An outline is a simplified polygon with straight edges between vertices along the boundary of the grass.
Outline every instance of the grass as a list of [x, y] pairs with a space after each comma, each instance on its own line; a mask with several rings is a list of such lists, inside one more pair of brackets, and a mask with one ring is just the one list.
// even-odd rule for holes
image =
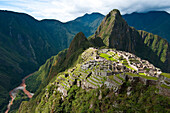
[[169, 82], [165, 80], [166, 85], [167, 84], [170, 84], [170, 82]]
[[122, 64], [126, 66], [128, 68], [132, 70], [136, 70], [135, 69], [129, 66], [126, 59], [123, 59], [122, 62]]
[[99, 81], [101, 81], [101, 80], [94, 76], [92, 77]]
[[139, 77], [139, 75], [138, 74], [130, 73], [125, 73], [128, 75], [135, 77]]
[[112, 80], [119, 85], [121, 85], [121, 83], [120, 83], [114, 79], [114, 76], [116, 76], [116, 75], [112, 75], [107, 77]]
[[129, 66], [130, 65], [125, 65], [126, 67], [132, 70], [136, 70], [135, 69]]
[[140, 77], [145, 78], [149, 80], [158, 80], [158, 78], [156, 77], [148, 76], [144, 75], [140, 75], [132, 73], [125, 73], [128, 75], [135, 77]]
[[140, 75], [139, 77], [145, 78], [149, 80], [158, 80], [158, 78], [157, 77], [147, 76]]
[[139, 73], [139, 75], [146, 76], [146, 74], [144, 73]]
[[121, 83], [120, 83], [114, 79], [112, 79], [113, 81], [119, 85], [121, 85]]
[[91, 82], [87, 79], [86, 81], [95, 86], [97, 86], [97, 85]]
[[106, 60], [117, 61], [116, 59], [115, 59], [111, 56], [107, 54], [103, 53], [101, 53], [100, 56], [101, 57], [105, 58]]
[[95, 83], [99, 83], [100, 82], [96, 81], [90, 77], [89, 79]]
[[115, 76], [120, 79], [120, 80], [125, 81], [124, 79], [120, 77], [120, 74], [116, 74]]
[[170, 73], [161, 73], [161, 75], [166, 76], [164, 77], [170, 78]]
[[110, 51], [109, 50], [108, 54], [113, 55], [115, 55], [115, 53]]
[[161, 87], [165, 88], [170, 89], [170, 86], [164, 85], [166, 84], [161, 84]]

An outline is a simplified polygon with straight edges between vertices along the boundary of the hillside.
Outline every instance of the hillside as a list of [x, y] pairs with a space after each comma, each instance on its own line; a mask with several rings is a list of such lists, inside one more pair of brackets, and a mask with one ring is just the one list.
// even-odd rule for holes
[[162, 37], [163, 38], [165, 38], [169, 43], [170, 41], [170, 35], [169, 31], [170, 27], [170, 14], [164, 11], [150, 11], [152, 12], [142, 13], [137, 13], [127, 14], [123, 15], [123, 17], [127, 22], [129, 25], [134, 27], [139, 30], [142, 30], [153, 33], [154, 34], [156, 34]]
[[[167, 85], [170, 76], [169, 74], [165, 76], [162, 74], [161, 76], [161, 70], [148, 62], [148, 61], [142, 59], [133, 54], [113, 49], [97, 49], [91, 47], [80, 54], [76, 64], [72, 66], [68, 69], [55, 75], [53, 79], [45, 88], [41, 88], [41, 92], [36, 95], [29, 101], [23, 101], [17, 113], [37, 112], [36, 113], [43, 112], [41, 113], [52, 112], [115, 112], [137, 112], [135, 111], [144, 112], [162, 112], [160, 111], [166, 112], [170, 111], [167, 104], [170, 100], [165, 96], [169, 96], [169, 85]], [[161, 83], [158, 81], [162, 81]]]
[[[21, 79], [22, 78], [27, 75], [34, 72], [41, 65], [50, 57], [57, 54], [60, 51], [64, 49], [69, 47], [69, 45], [75, 34], [81, 31], [86, 32], [86, 36], [92, 35], [92, 33], [99, 24], [100, 20], [99, 18], [103, 16], [99, 14], [93, 14], [85, 15], [77, 19], [70, 22], [65, 23], [55, 20], [45, 20], [39, 21], [28, 15], [23, 13], [19, 13], [8, 11], [4, 11], [0, 10], [0, 46], [1, 44], [0, 51], [1, 54], [0, 59], [0, 91], [1, 89], [0, 96], [0, 110], [5, 110], [4, 106], [6, 106], [8, 102], [9, 98], [8, 92], [19, 84]], [[88, 34], [85, 30], [88, 29]], [[87, 21], [83, 23], [83, 20]], [[76, 27], [72, 29], [72, 26]]]

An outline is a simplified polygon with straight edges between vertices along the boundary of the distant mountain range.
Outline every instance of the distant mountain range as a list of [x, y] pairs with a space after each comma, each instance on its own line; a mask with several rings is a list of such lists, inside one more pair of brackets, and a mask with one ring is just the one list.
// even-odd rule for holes
[[[102, 21], [105, 16], [99, 13], [85, 14], [84, 16], [76, 18], [75, 20], [64, 23], [59, 21], [50, 19], [46, 19], [39, 21], [28, 15], [23, 13], [19, 13], [8, 11], [2, 11], [1, 9], [0, 14], [0, 54], [1, 52], [0, 61], [0, 107], [1, 111], [4, 111], [4, 106], [8, 104], [9, 97], [8, 92], [13, 88], [20, 83], [21, 78], [28, 74], [34, 72], [41, 65], [50, 57], [57, 54], [60, 51], [66, 48], [68, 48], [73, 38], [77, 33], [81, 31], [88, 37], [95, 33], [96, 30]], [[140, 30], [145, 30], [157, 34], [170, 41], [170, 37], [169, 28], [170, 27], [169, 22], [170, 14], [163, 12], [156, 11], [154, 12], [144, 13], [138, 14], [140, 13], [134, 13], [123, 16], [129, 25], [134, 27]], [[147, 36], [151, 34], [140, 32], [144, 40]], [[103, 45], [103, 41], [97, 39], [97, 42]], [[148, 46], [157, 47], [151, 44], [147, 42]], [[164, 51], [161, 47], [161, 53]], [[154, 40], [150, 40], [151, 42]], [[159, 58], [163, 58], [162, 56]]]
[[164, 38], [169, 42], [170, 42], [170, 31], [169, 33], [170, 25], [170, 14], [164, 11], [150, 11], [152, 12], [144, 13], [135, 13], [123, 15], [123, 17], [127, 22], [129, 25], [134, 27], [139, 30], [144, 30], [160, 36]]

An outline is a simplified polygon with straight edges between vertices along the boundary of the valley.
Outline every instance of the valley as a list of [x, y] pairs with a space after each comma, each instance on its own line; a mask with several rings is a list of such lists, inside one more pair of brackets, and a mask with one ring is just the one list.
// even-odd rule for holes
[[17, 87], [10, 91], [9, 94], [11, 98], [11, 100], [10, 100], [6, 111], [4, 112], [7, 113], [10, 111], [10, 108], [13, 103], [14, 99], [15, 99], [17, 94], [19, 90], [22, 90], [28, 97], [29, 98], [33, 98], [31, 97], [35, 94], [34, 93], [30, 93], [30, 92], [26, 90], [25, 78], [26, 79], [32, 75], [31, 73], [30, 75], [29, 75], [22, 79], [22, 83]]

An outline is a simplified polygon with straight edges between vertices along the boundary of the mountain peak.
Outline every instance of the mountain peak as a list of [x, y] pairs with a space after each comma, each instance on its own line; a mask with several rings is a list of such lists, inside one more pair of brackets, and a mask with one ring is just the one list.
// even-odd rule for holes
[[133, 38], [131, 37], [129, 32], [130, 28], [126, 22], [122, 17], [119, 11], [120, 10], [115, 9], [108, 13], [105, 18], [104, 18], [102, 22], [95, 33], [94, 37], [100, 37], [103, 41], [103, 42], [106, 46], [116, 48], [120, 50], [123, 50], [133, 52], [134, 48], [134, 47], [131, 42], [133, 41]]
[[85, 36], [83, 32], [80, 32], [76, 34], [69, 47], [67, 54], [67, 58], [73, 54], [71, 53], [73, 53], [78, 50], [82, 48], [83, 49], [85, 49], [90, 46], [90, 44]]
[[112, 15], [115, 16], [121, 16], [120, 11], [117, 9], [114, 9], [108, 13]]

